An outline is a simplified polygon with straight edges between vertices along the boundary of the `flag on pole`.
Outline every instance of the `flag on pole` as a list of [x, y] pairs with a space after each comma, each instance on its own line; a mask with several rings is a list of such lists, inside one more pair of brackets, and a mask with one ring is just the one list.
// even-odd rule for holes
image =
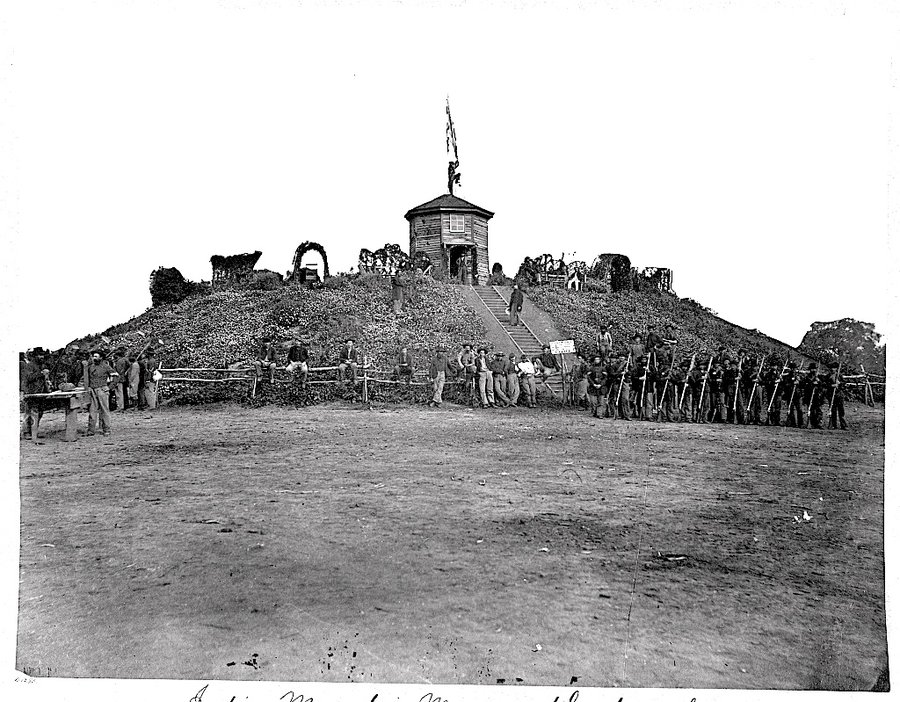
[[454, 158], [458, 162], [458, 154], [456, 134], [454, 125], [452, 119], [449, 102], [449, 97], [447, 97], [446, 106], [447, 121], [446, 130], [446, 147], [448, 154], [452, 143]]

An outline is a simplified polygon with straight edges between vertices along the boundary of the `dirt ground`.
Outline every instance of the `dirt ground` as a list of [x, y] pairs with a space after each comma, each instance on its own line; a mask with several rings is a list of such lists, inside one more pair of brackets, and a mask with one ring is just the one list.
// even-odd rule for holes
[[884, 411], [850, 406], [851, 432], [614, 422], [571, 411], [395, 408], [372, 409], [333, 405], [299, 409], [210, 406], [114, 416], [114, 434], [60, 442], [61, 417], [48, 418], [44, 443], [21, 445], [21, 573], [17, 668], [39, 676], [232, 679], [717, 688], [870, 689], [886, 665], [883, 513]]

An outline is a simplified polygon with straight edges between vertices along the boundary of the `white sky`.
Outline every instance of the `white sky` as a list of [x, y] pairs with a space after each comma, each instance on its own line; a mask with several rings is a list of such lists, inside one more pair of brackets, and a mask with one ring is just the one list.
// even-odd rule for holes
[[330, 9], [305, 3], [193, 2], [185, 3], [91, 2], [17, 3], [10, 15], [11, 208], [15, 257], [5, 263], [17, 314], [10, 336], [17, 347], [55, 346], [137, 315], [149, 306], [148, 276], [158, 265], [177, 266], [188, 279], [210, 279], [210, 255], [263, 250], [258, 267], [286, 272], [298, 243], [309, 238], [326, 246], [334, 272], [354, 267], [359, 250], [394, 242], [409, 247], [405, 211], [446, 191], [443, 100], [449, 92], [459, 140], [462, 183], [456, 194], [497, 213], [490, 226], [490, 256], [512, 274], [525, 255], [572, 253], [588, 261], [602, 252], [625, 253], [635, 266], [671, 266], [677, 294], [700, 301], [730, 320], [797, 345], [811, 322], [851, 316], [885, 330], [892, 298], [887, 289], [889, 99], [897, 22], [888, 3], [685, 4], [676, 9], [632, 2], [580, 8], [556, 3], [453, 8], [350, 5]]

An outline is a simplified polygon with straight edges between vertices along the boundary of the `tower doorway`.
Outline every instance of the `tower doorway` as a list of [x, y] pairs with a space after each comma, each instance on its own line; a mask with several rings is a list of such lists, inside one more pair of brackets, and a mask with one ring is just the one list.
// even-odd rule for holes
[[448, 267], [450, 279], [463, 284], [470, 285], [477, 279], [476, 273], [477, 269], [477, 252], [474, 244], [465, 244], [463, 245], [452, 245], [448, 247], [449, 266]]

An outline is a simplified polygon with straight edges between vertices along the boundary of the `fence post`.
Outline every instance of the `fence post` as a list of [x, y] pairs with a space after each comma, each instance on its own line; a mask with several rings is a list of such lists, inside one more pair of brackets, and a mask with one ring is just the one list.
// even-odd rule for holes
[[363, 359], [363, 402], [368, 404], [368, 356], [364, 354]]

